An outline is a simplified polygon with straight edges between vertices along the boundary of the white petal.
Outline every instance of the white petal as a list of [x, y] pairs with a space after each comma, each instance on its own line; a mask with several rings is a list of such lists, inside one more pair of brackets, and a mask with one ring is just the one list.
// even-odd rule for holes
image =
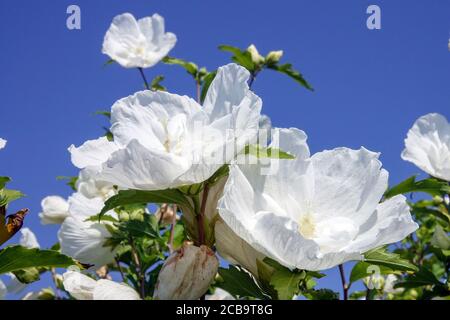
[[40, 245], [34, 233], [28, 228], [23, 228], [19, 231], [21, 232], [20, 245], [29, 248], [40, 248]]
[[201, 111], [201, 107], [193, 100], [185, 96], [181, 96], [160, 91], [154, 92], [148, 90], [139, 92], [133, 95], [118, 101], [113, 105], [111, 113], [111, 130], [114, 136], [115, 141], [124, 146], [133, 140], [137, 140], [144, 146], [150, 149], [154, 149], [165, 150], [165, 142], [167, 138], [168, 124], [171, 119], [178, 115], [185, 115], [187, 119], [191, 119], [195, 114]]
[[117, 283], [109, 280], [105, 280], [101, 279], [102, 280], [98, 280], [93, 293], [93, 300], [141, 300], [138, 293], [133, 289], [127, 285], [122, 283]]
[[19, 281], [15, 275], [11, 273], [6, 274], [10, 277], [10, 281], [6, 285], [8, 293], [15, 294], [19, 294], [23, 292], [28, 286], [28, 284], [25, 284]]
[[316, 216], [321, 219], [331, 217], [342, 216], [350, 218], [358, 224], [365, 222], [375, 209], [387, 187], [388, 174], [386, 170], [381, 169], [381, 163], [378, 159], [379, 154], [371, 152], [364, 148], [358, 150], [354, 150], [346, 148], [338, 148], [330, 151], [325, 151], [317, 153], [311, 157], [314, 169], [315, 184], [314, 189], [315, 196], [313, 201], [314, 205], [313, 211]]
[[6, 146], [7, 142], [7, 141], [1, 138], [0, 139], [0, 149], [2, 149]]
[[70, 216], [78, 219], [83, 221], [95, 215], [99, 214], [102, 209], [104, 205], [104, 201], [101, 197], [92, 198], [88, 198], [79, 192], [76, 192], [70, 196], [68, 200], [69, 204], [69, 208]]
[[104, 246], [106, 239], [110, 237], [111, 235], [103, 224], [86, 222], [69, 216], [62, 225], [58, 233], [58, 237], [61, 245], [61, 252], [76, 259], [82, 263], [94, 265], [96, 267], [100, 267], [105, 265], [114, 261], [114, 252], [112, 252], [110, 247], [106, 247]]
[[63, 274], [63, 285], [65, 290], [69, 292], [71, 296], [78, 300], [93, 300], [94, 296], [94, 292], [97, 282], [93, 279], [81, 273], [72, 271], [69, 271]]
[[210, 116], [211, 122], [219, 119], [231, 113], [239, 106], [242, 111], [249, 115], [257, 114], [257, 121], [259, 121], [259, 114], [262, 104], [261, 99], [250, 90], [247, 82], [251, 74], [244, 68], [233, 63], [219, 68], [216, 76], [209, 88], [204, 103], [205, 110]]
[[405, 143], [405, 148], [401, 155], [404, 160], [412, 162], [422, 170], [434, 177], [450, 181], [450, 126], [445, 117], [439, 114], [433, 113], [420, 117], [409, 131]]
[[113, 183], [123, 188], [150, 190], [159, 190], [172, 187], [180, 186], [182, 184], [177, 181], [178, 177], [188, 169], [190, 164], [185, 159], [172, 154], [147, 149], [140, 144], [137, 140], [133, 140], [128, 144], [127, 148], [115, 152], [109, 160], [103, 167], [102, 171], [99, 175], [100, 179]]
[[413, 221], [410, 213], [410, 209], [403, 195], [398, 195], [379, 204], [371, 219], [361, 226], [360, 233], [347, 250], [357, 251], [363, 253], [371, 249], [385, 245], [397, 242], [401, 240], [418, 229], [418, 225]]
[[59, 224], [63, 222], [68, 215], [69, 205], [67, 201], [63, 198], [59, 196], [48, 196], [43, 199], [41, 203], [42, 211], [39, 215], [42, 224], [46, 225], [47, 224]]
[[309, 148], [307, 144], [307, 136], [304, 131], [294, 128], [284, 129], [286, 128], [274, 128], [272, 135], [272, 140], [271, 147], [278, 148], [282, 151], [287, 152], [296, 157], [296, 159], [304, 159], [309, 158], [310, 154]]
[[90, 166], [101, 166], [109, 157], [114, 151], [118, 150], [118, 146], [113, 142], [109, 141], [106, 137], [102, 137], [98, 139], [86, 141], [83, 145], [77, 148], [73, 144], [68, 149], [71, 154], [71, 159], [73, 164], [77, 167], [81, 169]]

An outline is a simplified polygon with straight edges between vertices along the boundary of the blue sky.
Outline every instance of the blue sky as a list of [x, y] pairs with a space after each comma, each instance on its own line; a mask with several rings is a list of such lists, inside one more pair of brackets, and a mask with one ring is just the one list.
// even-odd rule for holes
[[[450, 118], [450, 53], [447, 47], [450, 31], [450, 1], [382, 1], [378, 0], [314, 1], [246, 1], [230, 0], [226, 1], [118, 0], [27, 1], [19, 0], [1, 0], [0, 5], [0, 93], [1, 137], [8, 140], [7, 148], [0, 152], [0, 174], [13, 177], [11, 187], [22, 190], [28, 196], [11, 206], [12, 210], [27, 206], [31, 211], [25, 225], [35, 231], [43, 247], [48, 247], [56, 242], [57, 226], [41, 227], [38, 217], [41, 199], [49, 194], [69, 195], [70, 191], [56, 176], [77, 174], [76, 169], [71, 165], [67, 147], [101, 135], [105, 120], [92, 114], [97, 110], [108, 109], [118, 99], [143, 88], [137, 70], [127, 70], [116, 65], [103, 68], [107, 57], [100, 52], [103, 37], [114, 15], [129, 11], [138, 17], [159, 13], [166, 18], [166, 30], [176, 33], [179, 41], [170, 55], [192, 61], [211, 70], [229, 62], [229, 55], [216, 49], [220, 43], [246, 47], [253, 42], [262, 53], [272, 50], [284, 49], [283, 61], [291, 63], [300, 70], [317, 91], [310, 93], [286, 77], [267, 71], [258, 76], [253, 88], [263, 99], [263, 111], [271, 117], [274, 125], [284, 127], [297, 127], [308, 133], [310, 149], [314, 152], [341, 146], [356, 148], [362, 146], [381, 153], [381, 160], [390, 174], [390, 183], [395, 183], [421, 171], [400, 159], [405, 134], [417, 117], [430, 112], [439, 112]], [[180, 68], [162, 65], [146, 70], [148, 78], [164, 73], [169, 91], [193, 96], [195, 87], [191, 78]], [[371, 3], [381, 6], [382, 30], [366, 29], [366, 9]], [[70, 31], [66, 27], [66, 9], [72, 3], [81, 7], [82, 29]], [[323, 285], [339, 288], [337, 273], [334, 269]]]

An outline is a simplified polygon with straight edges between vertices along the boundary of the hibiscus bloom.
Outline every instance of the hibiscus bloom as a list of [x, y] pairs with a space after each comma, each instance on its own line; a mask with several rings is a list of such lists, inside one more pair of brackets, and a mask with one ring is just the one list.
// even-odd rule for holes
[[378, 154], [363, 148], [356, 150], [341, 148], [320, 152], [310, 157], [305, 134], [297, 129], [279, 129], [274, 134], [274, 141], [279, 141], [278, 147], [296, 156], [296, 160], [278, 160], [278, 171], [271, 175], [262, 175], [260, 165], [232, 165], [223, 196], [219, 201], [218, 207], [220, 216], [230, 228], [248, 244], [264, 255], [291, 269], [321, 270], [333, 267], [350, 260], [361, 260], [364, 253], [374, 248], [399, 241], [417, 229], [418, 225], [412, 220], [405, 197], [400, 195], [379, 203], [387, 187], [388, 172], [381, 168], [381, 163], [378, 159]]
[[249, 142], [256, 138], [262, 102], [249, 88], [247, 82], [250, 75], [246, 69], [232, 63], [220, 68], [208, 91], [203, 107], [190, 98], [164, 92], [143, 91], [118, 101], [113, 105], [111, 113], [111, 130], [115, 141], [109, 141], [105, 138], [88, 141], [78, 148], [72, 145], [69, 149], [74, 165], [80, 168], [88, 168], [98, 172], [96, 180], [109, 182], [122, 188], [148, 190], [158, 190], [203, 182], [212, 176], [222, 165], [230, 162], [245, 146]]
[[153, 66], [163, 59], [175, 45], [177, 38], [173, 33], [165, 32], [164, 19], [157, 14], [137, 20], [129, 13], [125, 13], [115, 17], [104, 38], [103, 47], [102, 52], [125, 68], [145, 68]]
[[445, 180], [450, 182], [450, 125], [445, 117], [436, 113], [432, 113], [421, 117], [417, 120], [409, 131], [405, 140], [405, 148], [401, 155], [402, 159], [413, 163], [431, 176]]

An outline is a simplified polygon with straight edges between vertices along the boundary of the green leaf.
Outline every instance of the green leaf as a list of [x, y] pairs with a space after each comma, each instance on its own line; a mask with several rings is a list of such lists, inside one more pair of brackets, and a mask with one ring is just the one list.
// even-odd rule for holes
[[3, 189], [1, 190], [0, 191], [0, 207], [5, 206], [6, 206], [10, 203], [25, 196], [23, 193], [17, 190]]
[[172, 65], [178, 65], [184, 68], [187, 72], [195, 77], [198, 71], [198, 67], [195, 63], [186, 61], [182, 59], [175, 58], [167, 56], [161, 61], [164, 63]]
[[78, 180], [78, 176], [59, 176], [55, 179], [60, 180], [67, 180], [66, 185], [70, 187], [72, 190], [77, 191], [76, 184]]
[[267, 68], [268, 68], [287, 75], [293, 79], [307, 89], [311, 91], [314, 91], [313, 87], [307, 82], [301, 73], [293, 69], [291, 64], [285, 64], [281, 65], [268, 65]]
[[104, 206], [99, 215], [100, 217], [109, 211], [121, 206], [135, 204], [161, 203], [165, 203], [174, 204], [185, 206], [191, 208], [190, 202], [186, 199], [181, 191], [174, 189], [168, 189], [164, 190], [153, 191], [133, 190], [122, 190], [116, 195], [110, 198], [106, 201]]
[[167, 88], [160, 84], [164, 80], [164, 76], [163, 75], [159, 75], [152, 79], [150, 86], [151, 90], [158, 91], [167, 91]]
[[10, 177], [1, 176], [0, 179], [0, 190], [4, 188], [6, 185], [8, 183], [12, 180], [11, 179]]
[[339, 300], [339, 293], [333, 291], [329, 289], [311, 289], [304, 293], [304, 296], [310, 300]]
[[223, 51], [231, 52], [233, 54], [232, 59], [235, 62], [240, 65], [244, 67], [251, 72], [255, 72], [256, 67], [252, 60], [251, 54], [246, 50], [245, 51], [240, 49], [239, 48], [227, 45], [220, 45], [218, 48]]
[[433, 235], [431, 240], [431, 244], [435, 247], [445, 250], [449, 250], [450, 248], [450, 238], [449, 236], [440, 225], [436, 225], [434, 234]]
[[203, 84], [201, 92], [200, 99], [202, 105], [206, 97], [207, 92], [209, 88], [217, 73], [217, 71], [212, 71], [214, 72], [211, 72], [206, 75], [203, 80]]
[[263, 147], [259, 145], [247, 145], [244, 149], [243, 153], [247, 155], [248, 154], [252, 155], [258, 158], [262, 158], [283, 159], [295, 159], [295, 156], [292, 155], [287, 152], [281, 150], [277, 148], [265, 147]]
[[116, 62], [112, 59], [110, 59], [106, 61], [103, 66], [104, 67], [108, 66], [115, 63]]
[[364, 261], [370, 264], [378, 265], [383, 266], [390, 268], [394, 270], [405, 271], [418, 271], [417, 267], [407, 260], [401, 258], [399, 254], [388, 252], [384, 246], [380, 248], [374, 249], [369, 251], [364, 254]]
[[428, 285], [432, 285], [440, 287], [446, 286], [440, 282], [433, 273], [426, 268], [422, 267], [418, 272], [412, 275], [406, 277], [404, 281], [397, 282], [394, 286], [394, 288], [415, 288]]
[[450, 187], [447, 182], [442, 181], [432, 178], [416, 181], [416, 176], [413, 176], [393, 187], [388, 190], [384, 195], [386, 199], [390, 198], [397, 195], [415, 192], [422, 192], [427, 193], [433, 196], [440, 195], [443, 193], [450, 193]]
[[[353, 283], [361, 279], [363, 279], [372, 275], [373, 273], [373, 264], [368, 263], [368, 262], [361, 261], [357, 263], [356, 263], [353, 268], [351, 272], [350, 279], [350, 283]], [[378, 273], [384, 275], [391, 274], [399, 274], [400, 272], [392, 269], [383, 265], [377, 265], [377, 272], [380, 272]]]
[[283, 300], [292, 300], [293, 296], [298, 294], [300, 290], [300, 283], [306, 279], [307, 272], [300, 270], [296, 270], [292, 271], [285, 267], [280, 265], [279, 263], [269, 258], [265, 258], [263, 261], [275, 269], [271, 277], [270, 281], [270, 285], [277, 291], [278, 299]]
[[28, 268], [37, 268], [48, 267], [63, 268], [79, 264], [71, 258], [55, 251], [49, 250], [32, 249], [19, 246], [11, 246], [5, 248], [0, 251], [0, 274], [11, 272]]
[[160, 238], [158, 223], [157, 219], [154, 215], [144, 214], [144, 221], [136, 220], [131, 220], [123, 222], [118, 225], [119, 230], [128, 234], [133, 237], [148, 237], [152, 239]]
[[104, 221], [116, 223], [120, 222], [115, 217], [108, 215], [102, 215], [99, 214], [92, 216], [84, 220], [87, 222], [95, 222]]
[[259, 299], [264, 300], [268, 298], [261, 290], [251, 275], [247, 272], [234, 266], [230, 265], [228, 269], [223, 268], [219, 268], [219, 274], [222, 278], [224, 282], [217, 283], [217, 286], [225, 290], [231, 294], [235, 296], [242, 297], [253, 297]]

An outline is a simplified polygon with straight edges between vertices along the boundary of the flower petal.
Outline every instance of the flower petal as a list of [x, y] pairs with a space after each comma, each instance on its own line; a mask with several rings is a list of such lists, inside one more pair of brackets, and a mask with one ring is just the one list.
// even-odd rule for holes
[[450, 181], [450, 126], [445, 117], [439, 114], [432, 113], [421, 117], [417, 120], [409, 131], [405, 143], [405, 148], [401, 155], [402, 159], [413, 163], [431, 176]]
[[102, 279], [97, 281], [97, 283], [93, 292], [93, 300], [141, 300], [138, 293], [133, 289], [127, 285], [122, 283], [117, 283], [113, 281], [109, 280]]
[[77, 148], [73, 144], [68, 149], [71, 154], [71, 159], [73, 164], [77, 167], [81, 169], [90, 166], [99, 166], [106, 161], [109, 157], [114, 151], [118, 150], [118, 146], [113, 142], [109, 141], [106, 137], [102, 137], [95, 140], [90, 140], [86, 141], [83, 145]]

